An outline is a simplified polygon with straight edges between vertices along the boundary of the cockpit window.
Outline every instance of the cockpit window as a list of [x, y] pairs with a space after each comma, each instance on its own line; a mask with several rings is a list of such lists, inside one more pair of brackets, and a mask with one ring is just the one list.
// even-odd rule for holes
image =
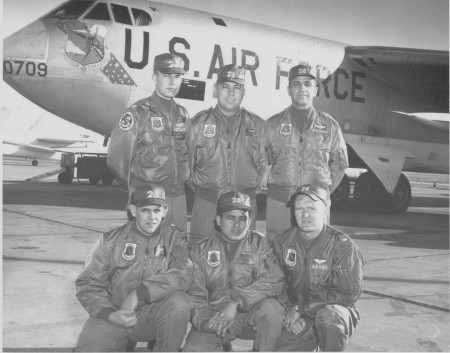
[[119, 23], [130, 25], [132, 25], [132, 23], [129, 11], [127, 7], [125, 6], [120, 5], [116, 4], [111, 4], [111, 6], [113, 13], [115, 21]]
[[135, 21], [135, 25], [138, 26], [145, 26], [151, 24], [152, 20], [151, 16], [146, 12], [142, 10], [138, 9], [132, 8], [132, 13]]
[[75, 1], [67, 3], [63, 5], [53, 12], [46, 17], [53, 18], [76, 19], [86, 11], [95, 1], [86, 1], [82, 0], [80, 1]]
[[99, 3], [84, 17], [85, 19], [96, 20], [109, 21], [111, 20], [106, 3]]

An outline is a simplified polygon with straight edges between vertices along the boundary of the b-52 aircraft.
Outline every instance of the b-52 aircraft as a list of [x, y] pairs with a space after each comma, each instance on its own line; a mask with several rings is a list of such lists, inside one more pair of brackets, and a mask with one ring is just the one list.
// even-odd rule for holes
[[[217, 15], [144, 0], [74, 0], [63, 4], [4, 40], [3, 74], [6, 82], [31, 101], [64, 119], [108, 137], [124, 110], [137, 100], [152, 93], [154, 88], [151, 78], [154, 56], [167, 51], [183, 57], [187, 72], [177, 99], [192, 114], [215, 104], [212, 92], [218, 69], [225, 64], [239, 64], [246, 68], [247, 76], [245, 107], [266, 119], [288, 106], [290, 101], [286, 91], [289, 68], [301, 62], [307, 62], [313, 67], [319, 80], [319, 92], [314, 103], [317, 109], [332, 114], [340, 124], [349, 150], [350, 167], [367, 169], [354, 183], [354, 198], [358, 204], [401, 213], [408, 208], [411, 197], [411, 186], [402, 171], [449, 173], [449, 135], [448, 120], [442, 123], [428, 119], [421, 113], [440, 113], [449, 115], [449, 52], [444, 51], [383, 47], [358, 47]], [[350, 181], [346, 176], [333, 196], [333, 202], [344, 201], [349, 197]]]

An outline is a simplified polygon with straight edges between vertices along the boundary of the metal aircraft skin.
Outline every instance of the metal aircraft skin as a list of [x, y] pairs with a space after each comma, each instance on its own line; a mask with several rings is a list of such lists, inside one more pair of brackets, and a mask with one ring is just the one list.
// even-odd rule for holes
[[[358, 47], [190, 9], [143, 0], [73, 0], [62, 5], [4, 40], [3, 74], [6, 82], [31, 101], [64, 119], [109, 137], [123, 111], [134, 102], [150, 94], [154, 88], [151, 78], [154, 55], [169, 51], [182, 57], [187, 71], [177, 101], [188, 109], [191, 115], [216, 104], [212, 91], [219, 67], [233, 63], [246, 67], [246, 93], [243, 106], [266, 119], [290, 105], [287, 89], [289, 68], [301, 62], [307, 62], [316, 70], [320, 90], [314, 102], [315, 107], [330, 114], [340, 123], [348, 148], [351, 167], [368, 169], [355, 182], [354, 198], [359, 204], [399, 212], [405, 211], [409, 205], [411, 194], [409, 182], [401, 171], [449, 173], [449, 122], [430, 123], [421, 113], [441, 113], [449, 116], [449, 52], [445, 51], [382, 47]], [[350, 187], [348, 179], [344, 177], [334, 201], [347, 200]]]
[[62, 132], [48, 131], [48, 127], [41, 123], [44, 119], [40, 118], [29, 128], [25, 128], [18, 126], [14, 128], [7, 128], [3, 127], [1, 131], [2, 151], [2, 156], [32, 159], [31, 165], [38, 166], [38, 160], [47, 160], [60, 161], [62, 152], [82, 152], [95, 151], [101, 154], [106, 152], [99, 142], [97, 137], [94, 139], [90, 136], [84, 133], [79, 133], [72, 131]]

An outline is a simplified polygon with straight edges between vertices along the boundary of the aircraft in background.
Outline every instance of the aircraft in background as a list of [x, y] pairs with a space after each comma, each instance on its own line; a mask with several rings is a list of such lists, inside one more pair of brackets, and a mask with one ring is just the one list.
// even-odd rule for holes
[[[444, 122], [449, 111], [449, 52], [445, 51], [382, 47], [358, 47], [217, 15], [144, 0], [73, 0], [62, 5], [4, 40], [3, 75], [8, 84], [30, 100], [62, 118], [108, 137], [124, 110], [137, 100], [151, 94], [154, 88], [151, 78], [154, 56], [167, 51], [183, 57], [187, 72], [177, 99], [192, 115], [216, 103], [212, 93], [218, 69], [225, 64], [239, 64], [246, 68], [246, 96], [243, 106], [266, 119], [291, 104], [286, 92], [289, 68], [301, 62], [307, 62], [315, 69], [319, 84], [319, 93], [314, 106], [334, 116], [341, 126], [349, 151], [350, 167], [367, 169], [355, 180], [354, 199], [360, 205], [401, 212], [408, 208], [411, 197], [411, 186], [401, 170], [436, 173], [449, 173], [449, 124], [432, 123], [417, 112], [444, 114]], [[343, 202], [349, 198], [350, 182], [346, 176], [333, 195], [333, 203]]]
[[45, 132], [45, 126], [42, 122], [44, 117], [40, 117], [29, 129], [7, 128], [2, 128], [1, 134], [2, 136], [2, 155], [9, 157], [18, 157], [32, 160], [31, 165], [38, 166], [38, 160], [47, 160], [60, 161], [62, 153], [67, 152], [93, 151], [94, 150], [100, 153], [106, 154], [106, 149], [102, 147], [101, 142], [85, 133], [71, 133]]

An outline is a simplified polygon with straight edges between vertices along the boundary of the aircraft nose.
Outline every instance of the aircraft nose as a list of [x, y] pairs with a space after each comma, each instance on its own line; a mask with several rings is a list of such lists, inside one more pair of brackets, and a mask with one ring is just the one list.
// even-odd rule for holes
[[3, 51], [4, 69], [7, 74], [13, 74], [15, 73], [20, 74], [14, 64], [14, 60], [44, 61], [46, 59], [47, 43], [47, 33], [44, 24], [39, 20], [34, 22], [4, 39], [3, 46]]

